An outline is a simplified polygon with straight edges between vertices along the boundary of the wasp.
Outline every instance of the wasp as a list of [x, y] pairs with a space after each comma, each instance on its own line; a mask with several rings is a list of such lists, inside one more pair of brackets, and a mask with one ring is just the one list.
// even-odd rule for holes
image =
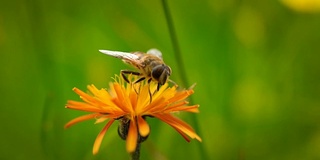
[[159, 50], [155, 49], [150, 49], [146, 53], [138, 51], [130, 53], [118, 51], [103, 50], [99, 50], [100, 52], [113, 57], [121, 59], [124, 62], [132, 66], [138, 70], [139, 71], [123, 70], [120, 71], [121, 75], [126, 82], [130, 83], [126, 75], [129, 74], [140, 76], [141, 78], [137, 79], [134, 83], [137, 83], [142, 81], [146, 79], [149, 84], [152, 80], [153, 81], [157, 83], [157, 90], [168, 81], [172, 71], [170, 67], [164, 63], [162, 56], [162, 54]]

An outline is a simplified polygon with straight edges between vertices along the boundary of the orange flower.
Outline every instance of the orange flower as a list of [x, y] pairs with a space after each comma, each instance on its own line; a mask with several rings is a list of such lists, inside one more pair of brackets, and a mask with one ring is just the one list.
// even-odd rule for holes
[[[96, 119], [96, 123], [100, 123], [108, 120], [107, 124], [98, 135], [94, 143], [93, 150], [93, 154], [97, 153], [105, 133], [115, 120], [125, 120], [129, 125], [126, 137], [126, 148], [127, 152], [131, 153], [135, 151], [138, 142], [138, 138], [148, 136], [150, 132], [150, 128], [144, 117], [150, 116], [157, 118], [170, 125], [184, 137], [186, 141], [190, 141], [189, 137], [201, 141], [201, 139], [189, 125], [172, 114], [173, 112], [184, 111], [198, 113], [198, 109], [199, 105], [195, 105], [187, 106], [188, 103], [185, 99], [195, 92], [191, 89], [178, 91], [177, 86], [169, 87], [167, 83], [161, 87], [158, 91], [155, 92], [156, 88], [156, 84], [152, 82], [149, 84], [146, 82], [140, 82], [136, 84], [131, 84], [125, 83], [122, 77], [116, 76], [115, 81], [116, 82], [110, 83], [110, 90], [102, 89], [98, 89], [93, 85], [88, 85], [87, 88], [92, 94], [92, 96], [76, 88], [72, 90], [77, 93], [84, 102], [81, 102], [69, 100], [67, 103], [66, 108], [80, 110], [92, 113], [74, 119], [68, 122], [65, 126], [66, 129], [76, 123], [91, 119]], [[154, 93], [151, 98], [150, 93]], [[138, 79], [135, 76], [133, 80]]]

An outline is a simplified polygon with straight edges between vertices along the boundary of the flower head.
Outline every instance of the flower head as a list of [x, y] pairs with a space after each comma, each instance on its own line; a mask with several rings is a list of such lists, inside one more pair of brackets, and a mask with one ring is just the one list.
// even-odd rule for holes
[[[127, 123], [128, 128], [123, 138], [126, 139], [126, 148], [127, 152], [131, 153], [135, 151], [138, 141], [142, 137], [147, 137], [150, 132], [150, 128], [145, 119], [148, 116], [154, 117], [159, 119], [173, 127], [179, 133], [189, 142], [191, 138], [200, 141], [202, 140], [189, 125], [172, 114], [172, 113], [182, 111], [197, 113], [199, 105], [187, 105], [188, 103], [185, 99], [195, 92], [191, 89], [185, 90], [177, 90], [177, 86], [169, 87], [167, 83], [160, 87], [160, 89], [156, 92], [156, 84], [154, 83], [141, 82], [134, 84], [125, 83], [122, 77], [116, 76], [115, 81], [116, 82], [110, 83], [110, 90], [102, 89], [98, 89], [93, 85], [88, 85], [87, 87], [91, 94], [86, 93], [77, 88], [73, 88], [73, 91], [77, 93], [84, 102], [80, 102], [71, 100], [67, 102], [66, 108], [79, 110], [89, 112], [93, 112], [91, 113], [74, 119], [68, 122], [65, 126], [66, 129], [76, 123], [91, 119], [96, 119], [96, 123], [100, 123], [108, 120], [108, 122], [98, 135], [94, 143], [93, 150], [93, 154], [97, 153], [105, 133], [115, 120], [120, 120], [125, 123]], [[138, 77], [132, 77], [133, 81]]]

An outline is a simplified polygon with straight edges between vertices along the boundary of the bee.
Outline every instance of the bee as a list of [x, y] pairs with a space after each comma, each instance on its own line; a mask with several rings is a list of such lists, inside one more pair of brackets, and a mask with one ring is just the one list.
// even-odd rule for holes
[[128, 70], [122, 70], [120, 71], [121, 75], [126, 82], [130, 83], [127, 77], [126, 78], [126, 74], [130, 74], [139, 76], [142, 77], [138, 79], [133, 83], [137, 83], [142, 81], [146, 79], [149, 84], [152, 80], [153, 81], [157, 83], [157, 90], [168, 81], [170, 76], [172, 72], [171, 68], [167, 65], [164, 62], [162, 58], [162, 54], [159, 50], [155, 49], [151, 49], [144, 53], [139, 51], [130, 53], [117, 51], [101, 50], [99, 50], [100, 52], [113, 57], [117, 58], [122, 59], [122, 61], [136, 68], [140, 72]]

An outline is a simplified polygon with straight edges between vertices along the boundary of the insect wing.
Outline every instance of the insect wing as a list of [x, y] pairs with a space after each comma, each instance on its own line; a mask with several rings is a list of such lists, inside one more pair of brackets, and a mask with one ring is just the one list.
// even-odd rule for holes
[[99, 50], [101, 53], [111, 56], [121, 59], [130, 61], [131, 60], [137, 60], [139, 57], [137, 55], [129, 53], [117, 51], [103, 50]]
[[147, 52], [147, 54], [151, 54], [156, 56], [161, 59], [163, 59], [162, 56], [161, 50], [160, 52], [158, 49], [152, 48], [153, 49], [149, 49]]

